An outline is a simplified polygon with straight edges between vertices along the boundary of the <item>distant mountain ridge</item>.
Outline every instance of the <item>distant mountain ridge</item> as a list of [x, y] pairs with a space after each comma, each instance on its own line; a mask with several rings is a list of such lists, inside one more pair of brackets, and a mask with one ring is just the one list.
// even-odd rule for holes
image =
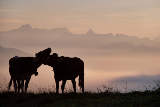
[[68, 29], [64, 27], [65, 28], [60, 28], [48, 29], [34, 28], [29, 24], [24, 24], [26, 25], [23, 25], [19, 27], [16, 29], [10, 30], [6, 32], [10, 32], [11, 31], [12, 32], [17, 31], [22, 32], [20, 31], [24, 31], [37, 32], [35, 31], [41, 32], [41, 31], [45, 32], [49, 32], [60, 33], [61, 34], [62, 33], [66, 33], [71, 34], [71, 33]]
[[11, 57], [18, 56], [32, 56], [30, 54], [14, 48], [7, 48], [0, 46], [0, 65], [6, 64], [4, 65], [6, 65]]
[[28, 55], [28, 54], [22, 51], [15, 48], [5, 48], [1, 46], [0, 47], [0, 53], [3, 54], [10, 53], [8, 54], [12, 54], [15, 53], [13, 54], [24, 55]]
[[101, 50], [105, 51], [104, 53], [110, 52], [115, 53], [124, 52], [124, 53], [128, 52], [133, 53], [137, 52], [154, 53], [160, 53], [160, 40], [156, 39], [157, 40], [151, 40], [148, 38], [139, 38], [135, 36], [130, 36], [123, 34], [115, 34], [115, 35], [111, 33], [105, 34], [99, 34], [95, 33], [92, 29], [89, 29], [87, 33], [81, 34], [74, 34], [71, 32], [66, 28], [45, 29], [33, 28], [31, 25], [27, 24], [16, 29], [5, 32], [0, 32], [0, 42], [2, 45], [12, 47], [12, 46], [17, 47], [33, 47], [40, 46], [38, 47], [47, 46], [59, 48], [72, 49], [82, 49], [87, 51], [90, 50], [90, 51]]

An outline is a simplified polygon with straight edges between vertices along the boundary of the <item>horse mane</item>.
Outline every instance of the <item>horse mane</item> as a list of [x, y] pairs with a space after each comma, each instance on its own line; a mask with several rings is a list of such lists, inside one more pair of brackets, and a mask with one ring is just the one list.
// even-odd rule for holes
[[48, 48], [35, 54], [36, 57], [42, 56], [46, 55], [44, 56], [49, 55], [50, 55], [51, 51], [51, 48]]

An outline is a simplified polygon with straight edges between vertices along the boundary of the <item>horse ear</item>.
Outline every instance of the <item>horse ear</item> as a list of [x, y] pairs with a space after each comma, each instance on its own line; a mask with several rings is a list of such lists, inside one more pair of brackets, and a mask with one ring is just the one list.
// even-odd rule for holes
[[54, 57], [58, 57], [58, 54], [57, 53], [53, 53], [52, 56]]
[[51, 53], [52, 49], [50, 48], [48, 48], [49, 53]]
[[47, 49], [51, 51], [51, 48], [49, 48]]

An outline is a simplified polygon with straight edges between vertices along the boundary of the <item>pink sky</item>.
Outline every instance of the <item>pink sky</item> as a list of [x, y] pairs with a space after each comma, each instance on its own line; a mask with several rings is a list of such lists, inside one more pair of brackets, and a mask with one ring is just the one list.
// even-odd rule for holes
[[79, 0], [44, 0], [16, 0], [2, 0], [0, 3], [0, 30], [2, 31], [11, 29], [16, 28], [23, 24], [32, 24], [33, 27], [44, 28], [48, 28], [65, 27], [69, 28], [72, 32], [77, 33], [84, 33], [90, 28], [94, 29], [98, 33], [123, 33], [131, 35], [136, 35], [142, 37], [154, 37], [160, 35], [160, 14], [158, 14], [160, 10], [160, 4], [159, 0], [117, 0], [87, 0], [83, 1]]

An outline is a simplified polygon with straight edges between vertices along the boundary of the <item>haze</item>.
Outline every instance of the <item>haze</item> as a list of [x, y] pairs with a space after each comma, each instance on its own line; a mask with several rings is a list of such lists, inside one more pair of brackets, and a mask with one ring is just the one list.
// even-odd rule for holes
[[[128, 89], [144, 90], [146, 85], [154, 85], [153, 80], [160, 80], [160, 29], [160, 14], [158, 14], [160, 10], [160, 0], [92, 0], [16, 0], [0, 0], [0, 69], [0, 85], [1, 83], [0, 89], [6, 89], [9, 80], [8, 63], [9, 58], [16, 56], [34, 56], [35, 53], [47, 47], [51, 47], [53, 51], [57, 53], [61, 56], [79, 57], [83, 59], [85, 63], [85, 84], [86, 90], [92, 91], [96, 91], [97, 88], [107, 84], [114, 85], [123, 91], [126, 81], [128, 81]], [[37, 77], [33, 76], [31, 81], [29, 90], [49, 89], [54, 90], [54, 74], [51, 67], [42, 65], [38, 70], [39, 74]]]

